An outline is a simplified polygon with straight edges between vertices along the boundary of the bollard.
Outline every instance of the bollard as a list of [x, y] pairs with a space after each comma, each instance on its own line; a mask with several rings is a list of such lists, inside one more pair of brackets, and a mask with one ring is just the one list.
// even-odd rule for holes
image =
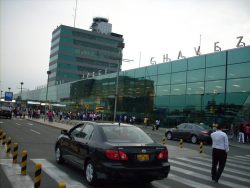
[[64, 182], [60, 182], [59, 184], [58, 182], [58, 188], [66, 188], [66, 184]]
[[199, 149], [199, 153], [202, 154], [203, 152], [203, 142], [200, 142]]
[[27, 151], [25, 150], [23, 150], [22, 154], [21, 169], [21, 173], [22, 175], [26, 175], [27, 173], [26, 169], [27, 167]]
[[41, 183], [41, 172], [42, 164], [40, 163], [36, 163], [35, 166], [35, 171], [34, 184], [34, 188], [39, 188]]
[[183, 148], [183, 139], [180, 139], [180, 144], [179, 142], [180, 148]]
[[0, 129], [0, 142], [2, 142], [3, 132], [4, 131]]
[[2, 140], [3, 138], [2, 144], [4, 147], [6, 140], [6, 133], [3, 133]]
[[16, 143], [14, 143], [13, 154], [13, 164], [16, 164], [17, 163], [18, 149], [18, 144]]
[[7, 148], [6, 152], [9, 156], [10, 153], [11, 147], [11, 138], [9, 136], [7, 143]]
[[166, 138], [164, 136], [162, 139], [162, 144], [166, 144]]

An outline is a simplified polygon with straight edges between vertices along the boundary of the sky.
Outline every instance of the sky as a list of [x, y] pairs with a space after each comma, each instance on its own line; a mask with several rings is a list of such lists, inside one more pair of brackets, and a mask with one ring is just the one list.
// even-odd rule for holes
[[[122, 34], [124, 38], [125, 47], [123, 50], [123, 58], [133, 60], [129, 62], [123, 62], [122, 70], [126, 70], [150, 65], [150, 60], [153, 56], [154, 60], [157, 64], [163, 62], [163, 55], [166, 53], [171, 60], [176, 60], [180, 50], [183, 56], [188, 57], [195, 56], [194, 47], [198, 47], [201, 43], [201, 54], [213, 53], [214, 49], [214, 43], [219, 42], [219, 46], [224, 50], [235, 48], [238, 41], [237, 36], [243, 36], [243, 42], [250, 46], [250, 0], [77, 0], [77, 10], [76, 14], [75, 27], [87, 30], [89, 29], [94, 17], [106, 17], [112, 25], [112, 32]], [[0, 0], [0, 89], [7, 92], [9, 87], [15, 93], [20, 92], [21, 85], [20, 82], [23, 82], [22, 88], [32, 90], [39, 86], [46, 85], [47, 81], [47, 71], [49, 67], [49, 60], [52, 31], [61, 24], [70, 26], [74, 26], [74, 16], [76, 4], [76, 0]]]

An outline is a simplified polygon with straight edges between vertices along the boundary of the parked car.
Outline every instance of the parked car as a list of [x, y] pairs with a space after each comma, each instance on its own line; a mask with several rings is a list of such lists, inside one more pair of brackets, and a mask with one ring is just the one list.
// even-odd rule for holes
[[0, 107], [0, 117], [3, 117], [11, 119], [12, 117], [12, 112], [10, 108], [9, 107], [5, 107], [4, 106]]
[[175, 128], [166, 129], [165, 135], [168, 140], [177, 139], [182, 139], [187, 141], [191, 141], [194, 144], [198, 143], [200, 141], [205, 142], [209, 144], [211, 143], [211, 139], [210, 135], [213, 131], [212, 128], [207, 125], [203, 124], [187, 123], [184, 123], [177, 125], [177, 127]]
[[141, 129], [135, 126], [126, 124], [93, 122], [84, 122], [74, 127], [68, 131], [63, 129], [55, 145], [55, 156], [58, 163], [64, 163], [65, 161], [75, 165], [84, 171], [84, 177], [90, 185], [96, 184], [99, 180], [119, 180], [124, 181], [136, 180], [144, 183], [148, 183], [154, 180], [159, 180], [167, 177], [170, 170], [170, 165], [168, 162], [168, 152], [167, 147], [154, 141]]

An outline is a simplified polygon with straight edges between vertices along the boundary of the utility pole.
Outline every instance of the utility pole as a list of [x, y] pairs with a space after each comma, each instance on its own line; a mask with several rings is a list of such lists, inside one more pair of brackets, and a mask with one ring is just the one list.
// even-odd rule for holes
[[76, 0], [76, 4], [74, 17], [74, 28], [75, 26], [76, 17], [77, 9], [77, 0]]

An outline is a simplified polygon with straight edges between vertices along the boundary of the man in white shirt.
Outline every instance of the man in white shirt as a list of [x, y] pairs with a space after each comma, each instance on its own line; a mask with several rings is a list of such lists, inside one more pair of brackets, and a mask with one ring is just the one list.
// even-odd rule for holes
[[[212, 167], [211, 171], [212, 179], [213, 180], [217, 183], [224, 169], [226, 162], [227, 158], [227, 154], [229, 150], [229, 146], [228, 137], [222, 130], [222, 128], [223, 128], [221, 124], [217, 124], [217, 131], [211, 134], [212, 142], [212, 149], [213, 147], [212, 156]], [[218, 169], [217, 167], [218, 165]]]

